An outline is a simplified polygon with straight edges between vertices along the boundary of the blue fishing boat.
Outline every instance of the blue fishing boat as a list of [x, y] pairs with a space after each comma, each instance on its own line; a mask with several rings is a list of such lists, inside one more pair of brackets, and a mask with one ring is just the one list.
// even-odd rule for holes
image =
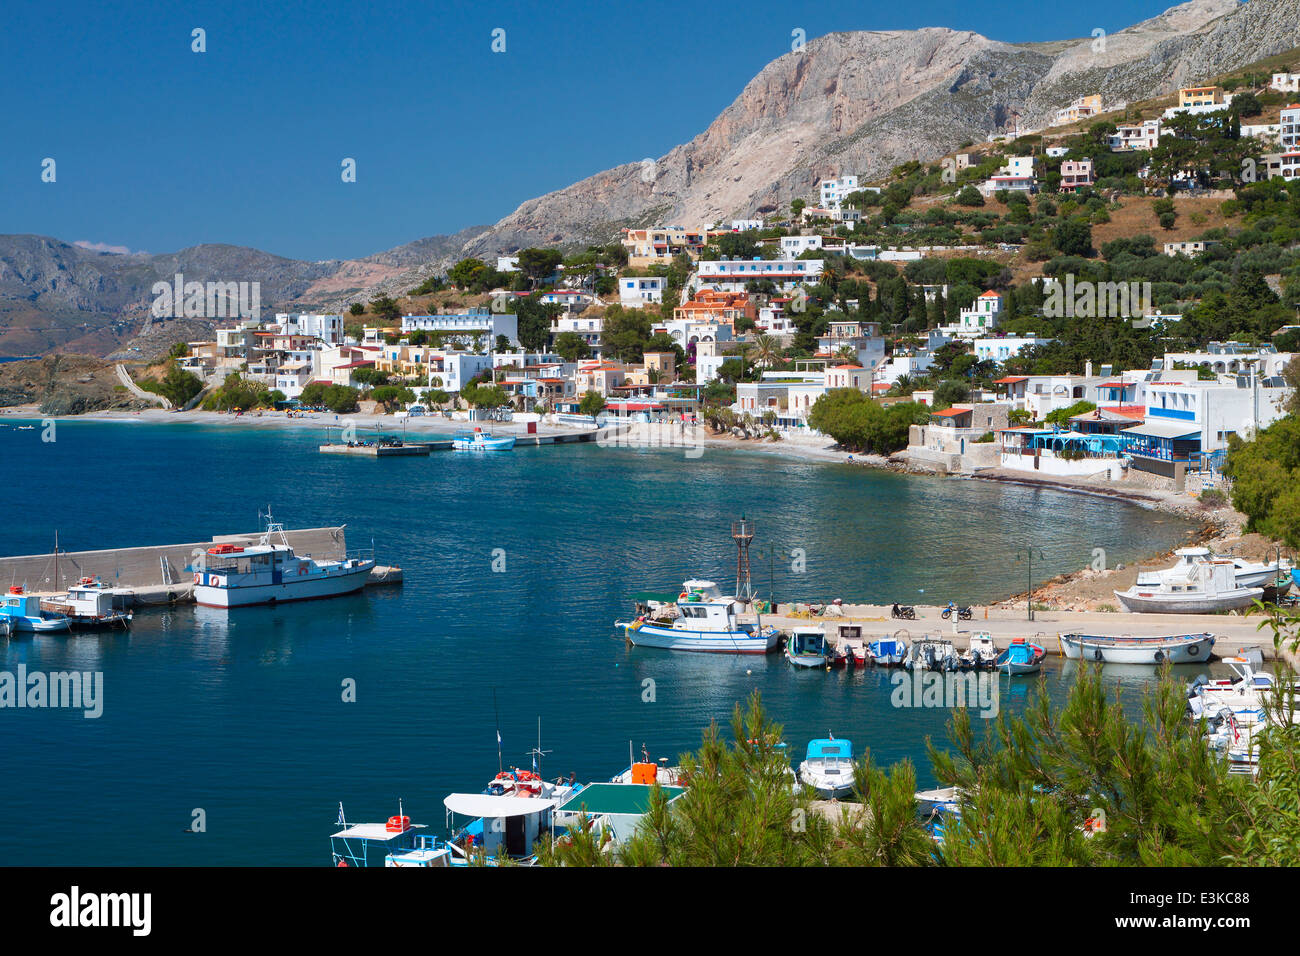
[[70, 620], [65, 614], [43, 609], [39, 595], [24, 593], [23, 586], [11, 586], [0, 604], [0, 611], [7, 619], [12, 632], [49, 633], [64, 632], [70, 630]]
[[490, 433], [485, 433], [481, 427], [475, 427], [473, 431], [466, 431], [455, 434], [452, 439], [452, 446], [454, 451], [468, 451], [475, 452], [512, 450], [516, 442], [515, 436], [495, 437]]
[[852, 743], [847, 740], [836, 740], [833, 735], [825, 739], [816, 739], [809, 742], [805, 758], [799, 769], [799, 780], [804, 784], [815, 788], [820, 796], [830, 799], [835, 799], [852, 793], [854, 781]]
[[889, 667], [902, 665], [907, 655], [907, 645], [904, 641], [893, 638], [881, 638], [867, 644], [871, 657], [876, 665]]
[[1013, 640], [1009, 646], [995, 659], [994, 665], [996, 669], [1010, 675], [1037, 674], [1046, 655], [1045, 649], [1022, 638]]

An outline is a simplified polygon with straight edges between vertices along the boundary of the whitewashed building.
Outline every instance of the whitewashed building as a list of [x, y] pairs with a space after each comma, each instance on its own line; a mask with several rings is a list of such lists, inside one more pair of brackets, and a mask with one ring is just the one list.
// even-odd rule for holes
[[745, 291], [748, 283], [769, 280], [781, 291], [789, 291], [805, 283], [816, 283], [823, 270], [825, 261], [818, 259], [805, 260], [784, 258], [774, 260], [748, 259], [701, 260], [697, 276], [701, 287], [725, 291]]
[[667, 281], [666, 277], [624, 277], [619, 279], [619, 291], [620, 303], [626, 307], [641, 307], [648, 303], [661, 303], [663, 294]]

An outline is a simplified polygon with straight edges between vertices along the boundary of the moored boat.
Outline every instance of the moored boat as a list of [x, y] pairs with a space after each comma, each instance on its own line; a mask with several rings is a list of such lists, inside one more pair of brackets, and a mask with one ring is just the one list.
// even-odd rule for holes
[[893, 667], [902, 665], [907, 656], [908, 646], [902, 639], [892, 638], [881, 638], [867, 643], [866, 648], [873, 662], [878, 666]]
[[963, 669], [988, 669], [993, 667], [999, 655], [991, 634], [986, 631], [978, 631], [970, 635], [968, 650], [959, 657]]
[[940, 638], [924, 637], [913, 643], [909, 654], [903, 666], [910, 670], [955, 671], [960, 668], [960, 659], [951, 640]]
[[132, 612], [116, 606], [116, 598], [130, 594], [128, 590], [105, 587], [99, 578], [83, 577], [77, 584], [69, 587], [66, 593], [44, 598], [41, 603], [42, 609], [65, 615], [74, 629], [113, 628], [128, 628], [132, 619]]
[[814, 668], [826, 666], [829, 654], [825, 636], [820, 627], [795, 627], [786, 642], [785, 655], [792, 665], [802, 668]]
[[614, 622], [632, 645], [682, 651], [725, 653], [764, 654], [776, 648], [780, 635], [776, 628], [762, 624], [761, 617], [753, 625], [737, 621], [738, 605], [734, 598], [722, 596], [714, 582], [701, 580], [688, 580], [674, 605], [658, 605], [654, 614], [640, 614], [631, 622]]
[[372, 557], [350, 557], [339, 560], [326, 560], [296, 555], [281, 525], [268, 519], [268, 526], [258, 545], [243, 547], [225, 543], [211, 546], [193, 567], [195, 602], [201, 606], [223, 608], [316, 599], [351, 594], [363, 588], [375, 563]]
[[805, 759], [800, 766], [797, 778], [804, 784], [812, 787], [823, 797], [835, 799], [853, 792], [854, 782], [852, 745], [849, 740], [837, 740], [832, 735], [825, 739], [814, 739], [808, 744]]
[[1215, 638], [1209, 633], [1145, 637], [1128, 635], [1114, 636], [1071, 634], [1060, 634], [1060, 644], [1067, 659], [1080, 659], [1111, 663], [1147, 664], [1204, 662], [1209, 659]]
[[43, 609], [40, 595], [25, 593], [23, 586], [11, 586], [0, 604], [0, 612], [6, 616], [12, 632], [49, 633], [68, 632], [71, 623], [68, 617], [61, 613]]
[[511, 450], [515, 445], [517, 439], [513, 436], [497, 437], [483, 431], [481, 427], [475, 427], [473, 431], [467, 431], [456, 433], [452, 439], [452, 446], [455, 451], [498, 451]]
[[342, 868], [375, 866], [396, 867], [443, 867], [452, 865], [452, 855], [448, 846], [432, 836], [421, 835], [416, 831], [427, 828], [422, 824], [412, 824], [410, 818], [403, 813], [399, 802], [398, 814], [389, 818], [386, 823], [347, 824], [341, 802], [337, 824], [343, 828], [330, 836], [333, 866]]
[[1047, 653], [1044, 648], [1023, 638], [1014, 639], [1005, 650], [995, 658], [994, 668], [1011, 676], [1038, 673]]
[[1275, 587], [1279, 576], [1285, 574], [1285, 569], [1280, 561], [1268, 562], [1253, 562], [1239, 556], [1227, 555], [1217, 555], [1203, 547], [1189, 547], [1175, 550], [1176, 563], [1172, 567], [1155, 571], [1139, 573], [1136, 580], [1137, 586], [1152, 587], [1169, 577], [1177, 578], [1184, 577], [1200, 565], [1227, 560], [1232, 566], [1235, 585], [1240, 588], [1264, 587]]

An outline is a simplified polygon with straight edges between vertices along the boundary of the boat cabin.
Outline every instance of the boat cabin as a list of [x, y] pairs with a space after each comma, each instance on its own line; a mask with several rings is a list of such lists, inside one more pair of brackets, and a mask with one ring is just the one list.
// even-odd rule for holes
[[823, 764], [834, 765], [841, 763], [851, 763], [853, 758], [851, 741], [845, 740], [828, 739], [813, 739], [808, 745], [805, 760], [810, 761], [816, 761]]
[[[553, 812], [558, 801], [554, 798], [542, 798], [481, 794], [453, 793], [444, 798], [449, 828], [454, 834], [451, 842], [467, 857], [470, 851], [481, 851], [490, 859], [502, 853], [513, 859], [524, 860], [532, 857], [536, 842], [550, 834]], [[458, 831], [453, 828], [457, 816], [470, 818], [470, 822]]]
[[330, 837], [333, 862], [336, 867], [384, 866], [389, 867], [418, 866], [450, 866], [451, 852], [445, 845], [440, 846], [436, 838], [418, 834], [417, 830], [425, 829], [426, 825], [410, 823], [410, 818], [399, 814], [389, 819], [387, 823], [367, 823], [348, 826], [343, 820], [344, 828]]

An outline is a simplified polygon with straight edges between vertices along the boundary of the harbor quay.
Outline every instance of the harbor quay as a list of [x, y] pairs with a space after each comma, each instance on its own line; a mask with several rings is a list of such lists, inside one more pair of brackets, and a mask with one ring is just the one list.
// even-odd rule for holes
[[[96, 579], [118, 592], [125, 608], [194, 601], [195, 576], [185, 569], [212, 546], [225, 545], [241, 548], [255, 546], [265, 532], [214, 535], [209, 541], [82, 551], [60, 551], [33, 555], [0, 557], [0, 582], [7, 587], [21, 586], [30, 594], [55, 594], [85, 578]], [[285, 530], [287, 540], [296, 553], [322, 558], [347, 555], [345, 528], [341, 526]], [[396, 584], [401, 582], [401, 568], [375, 565], [366, 584]]]
[[[762, 622], [787, 632], [796, 627], [828, 623], [860, 624], [863, 641], [898, 635], [909, 643], [927, 634], [950, 640], [957, 650], [969, 649], [971, 636], [986, 631], [1000, 647], [1020, 637], [1041, 645], [1049, 654], [1063, 655], [1057, 635], [1075, 633], [1147, 637], [1206, 632], [1215, 635], [1214, 656], [1233, 657], [1246, 648], [1259, 647], [1265, 659], [1277, 659], [1269, 630], [1257, 627], [1264, 618], [1254, 614], [1174, 614], [1049, 610], [1035, 609], [1032, 621], [1024, 609], [972, 607], [972, 620], [955, 622], [941, 618], [943, 607], [915, 606], [915, 620], [893, 619], [889, 605], [850, 604], [826, 605], [822, 614], [811, 614], [807, 604], [778, 602], [776, 614], [761, 614]], [[741, 621], [754, 622], [754, 613], [739, 615]], [[839, 645], [838, 637], [828, 632], [828, 641]]]

